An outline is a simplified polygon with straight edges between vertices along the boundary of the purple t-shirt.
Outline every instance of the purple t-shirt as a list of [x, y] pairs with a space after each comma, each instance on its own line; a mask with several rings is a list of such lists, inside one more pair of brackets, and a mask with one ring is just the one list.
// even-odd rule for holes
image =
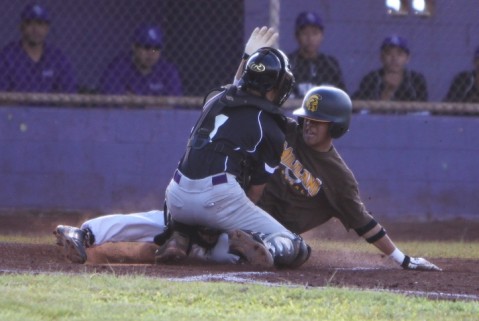
[[126, 94], [149, 95], [174, 96], [178, 96], [182, 95], [182, 86], [179, 74], [175, 66], [172, 64], [160, 59], [149, 74], [143, 75], [138, 71], [132, 60], [131, 55], [121, 55], [113, 60], [107, 67], [100, 80], [100, 92], [106, 94]]
[[0, 91], [31, 92], [75, 93], [76, 89], [76, 81], [70, 61], [65, 56], [60, 49], [45, 44], [43, 53], [39, 62], [34, 62], [23, 49], [20, 42], [12, 42], [2, 49], [0, 53]]

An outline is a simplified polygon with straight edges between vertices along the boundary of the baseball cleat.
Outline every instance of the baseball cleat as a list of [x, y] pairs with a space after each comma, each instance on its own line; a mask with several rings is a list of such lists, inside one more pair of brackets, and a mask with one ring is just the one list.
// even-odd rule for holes
[[274, 261], [273, 256], [261, 240], [257, 240], [253, 235], [242, 230], [236, 230], [228, 232], [230, 249], [230, 253], [237, 254], [240, 256], [250, 264], [256, 266], [265, 268], [269, 268], [274, 267]]
[[189, 237], [185, 235], [175, 231], [167, 241], [159, 248], [155, 252], [155, 264], [178, 262], [186, 258], [189, 245]]
[[64, 254], [69, 261], [73, 263], [83, 264], [87, 260], [86, 247], [87, 241], [87, 237], [86, 232], [78, 228], [69, 226], [59, 225], [53, 232], [57, 239], [57, 245], [63, 246]]
[[423, 258], [417, 258], [406, 256], [403, 263], [402, 262], [402, 267], [407, 270], [426, 271], [442, 271], [442, 269], [438, 267], [434, 264]]

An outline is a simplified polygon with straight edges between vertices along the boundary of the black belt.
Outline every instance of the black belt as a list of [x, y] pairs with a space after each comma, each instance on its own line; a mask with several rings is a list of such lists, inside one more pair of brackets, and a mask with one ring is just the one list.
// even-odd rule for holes
[[[221, 184], [226, 183], [228, 182], [226, 173], [222, 173], [224, 174], [221, 174], [214, 176], [211, 177], [212, 185], [217, 185]], [[182, 175], [177, 169], [174, 174], [173, 179], [175, 182], [179, 184], [182, 177]]]

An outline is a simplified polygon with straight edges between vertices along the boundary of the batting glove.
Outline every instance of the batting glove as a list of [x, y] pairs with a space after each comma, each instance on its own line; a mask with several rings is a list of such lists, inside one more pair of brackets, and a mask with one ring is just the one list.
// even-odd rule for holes
[[229, 241], [227, 233], [222, 233], [219, 237], [215, 247], [212, 248], [207, 255], [209, 260], [218, 263], [234, 264], [238, 263], [240, 257], [236, 255], [229, 253]]
[[423, 258], [418, 258], [410, 257], [406, 255], [404, 260], [402, 264], [401, 265], [404, 269], [408, 270], [427, 271], [442, 271], [442, 269], [438, 267], [434, 264]]
[[265, 26], [261, 27], [263, 28], [256, 27], [253, 31], [249, 39], [246, 44], [245, 49], [245, 58], [248, 57], [259, 49], [263, 47], [272, 47], [276, 42], [278, 38], [279, 34], [272, 29]]

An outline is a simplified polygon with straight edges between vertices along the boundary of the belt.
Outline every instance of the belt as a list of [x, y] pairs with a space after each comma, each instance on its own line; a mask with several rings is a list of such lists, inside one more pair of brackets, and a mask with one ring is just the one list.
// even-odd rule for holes
[[[228, 181], [226, 172], [222, 174], [216, 175], [215, 176], [211, 176], [211, 182], [213, 186], [225, 183], [229, 182]], [[173, 177], [173, 180], [178, 184], [180, 183], [181, 179], [184, 176], [177, 170], [176, 170]]]

